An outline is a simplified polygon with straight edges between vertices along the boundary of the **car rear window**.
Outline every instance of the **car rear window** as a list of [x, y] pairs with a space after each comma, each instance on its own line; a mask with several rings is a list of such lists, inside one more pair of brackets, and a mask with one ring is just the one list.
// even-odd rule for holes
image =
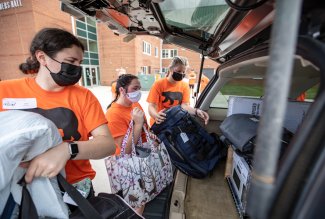
[[[244, 97], [257, 98], [262, 98], [264, 94], [264, 79], [260, 78], [244, 78], [246, 79], [240, 78], [242, 79], [234, 79], [225, 84], [220, 91], [213, 100], [210, 107], [215, 108], [228, 108], [228, 100], [230, 96]], [[319, 87], [319, 83], [302, 93], [298, 97], [294, 98], [288, 98], [292, 101], [300, 101], [313, 102], [317, 94]]]
[[221, 23], [225, 16], [229, 8], [224, 0], [219, 0], [211, 1], [207, 0], [203, 1], [199, 0], [166, 0], [159, 4], [161, 10], [166, 22], [167, 26], [172, 29], [180, 29], [181, 32], [186, 34], [191, 35], [202, 40], [207, 41], [210, 37], [215, 31], [219, 23]]
[[228, 100], [230, 96], [237, 96], [248, 97], [259, 98], [263, 96], [263, 90], [264, 80], [260, 78], [256, 78], [252, 79], [250, 78], [244, 79], [235, 79], [230, 81], [222, 87], [222, 88], [211, 103], [211, 107], [226, 108], [228, 108]]

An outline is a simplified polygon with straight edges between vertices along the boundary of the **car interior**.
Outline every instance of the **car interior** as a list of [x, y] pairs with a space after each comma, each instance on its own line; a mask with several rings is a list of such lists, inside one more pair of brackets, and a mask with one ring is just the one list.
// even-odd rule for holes
[[[260, 170], [260, 166], [254, 166], [254, 162], [259, 163], [268, 157], [254, 155], [253, 165], [242, 169], [248, 172], [245, 176], [238, 174], [237, 164], [242, 163], [230, 145], [226, 157], [220, 161], [212, 173], [204, 179], [194, 179], [177, 170], [173, 184], [153, 201], [147, 205], [144, 214], [145, 218], [248, 218], [325, 218], [325, 210], [320, 206], [325, 200], [325, 174], [324, 126], [325, 122], [324, 109], [325, 102], [324, 87], [324, 60], [325, 54], [324, 39], [325, 25], [324, 1], [301, 1], [301, 6], [298, 10], [299, 18], [297, 25], [296, 43], [293, 43], [292, 56], [282, 57], [290, 64], [286, 89], [276, 84], [277, 78], [272, 77], [271, 65], [279, 61], [273, 57], [276, 52], [272, 44], [272, 37], [287, 35], [272, 29], [278, 16], [286, 17], [295, 1], [280, 6], [282, 1], [268, 0], [248, 0], [244, 1], [230, 0], [189, 0], [148, 0], [120, 1], [111, 0], [91, 1], [62, 0], [62, 10], [75, 16], [93, 16], [100, 22], [106, 23], [108, 27], [125, 37], [126, 41], [131, 40], [138, 35], [150, 35], [159, 37], [170, 43], [174, 43], [202, 54], [202, 66], [206, 56], [220, 64], [213, 77], [201, 94], [197, 88], [197, 100], [195, 106], [208, 112], [210, 119], [206, 127], [207, 132], [223, 135], [219, 125], [234, 111], [261, 116], [265, 123], [272, 121], [273, 112], [266, 114], [266, 108], [283, 109], [286, 113], [277, 124], [292, 125], [293, 136], [281, 162], [272, 163], [276, 166], [275, 180], [265, 186], [265, 193], [259, 189], [258, 178], [254, 171]], [[274, 90], [281, 90], [286, 99], [269, 95], [270, 87]], [[257, 149], [263, 140], [259, 135], [265, 133], [265, 125], [258, 128]], [[266, 137], [274, 134], [275, 127], [269, 127]], [[287, 47], [281, 51], [277, 48], [279, 57], [286, 52]], [[282, 66], [278, 66], [277, 71], [282, 73]], [[198, 77], [203, 77], [201, 69]], [[257, 181], [247, 180], [247, 176]], [[304, 94], [303, 100], [298, 98]], [[261, 106], [262, 101], [264, 105], [263, 110]], [[267, 100], [271, 98], [273, 102]]]
[[[210, 121], [206, 127], [209, 132], [214, 132], [221, 136], [220, 125], [228, 115], [231, 97], [246, 99], [252, 99], [262, 100], [264, 95], [263, 90], [267, 69], [267, 64], [269, 57], [266, 50], [264, 51], [259, 50], [258, 55], [253, 52], [247, 56], [222, 66], [218, 70], [218, 76], [215, 76], [207, 89], [202, 95], [198, 102], [202, 108], [208, 111], [210, 117]], [[189, 218], [194, 218], [199, 217], [206, 218], [210, 218], [214, 215], [218, 215], [217, 218], [238, 218], [237, 209], [241, 213], [240, 206], [236, 206], [231, 195], [227, 192], [229, 188], [224, 178], [228, 178], [231, 173], [231, 168], [226, 165], [232, 160], [228, 157], [227, 164], [221, 162], [215, 170], [210, 178], [199, 180], [192, 178], [187, 178], [187, 190], [183, 192], [186, 197], [183, 204], [187, 207], [184, 211]], [[294, 64], [290, 89], [288, 96], [288, 101], [297, 103], [296, 107], [300, 105], [310, 105], [313, 101], [319, 85], [320, 79], [320, 72], [318, 67], [308, 60], [297, 54], [294, 60]], [[249, 90], [238, 93], [229, 91], [223, 92], [229, 84], [237, 86], [250, 88]], [[295, 101], [298, 96], [307, 90], [308, 98], [303, 102], [299, 103]], [[237, 105], [243, 111], [244, 105]], [[217, 203], [220, 208], [213, 207]], [[207, 208], [204, 212], [199, 210]], [[295, 118], [300, 121], [303, 118]], [[249, 106], [250, 111], [253, 106]], [[239, 215], [243, 217], [246, 215]]]

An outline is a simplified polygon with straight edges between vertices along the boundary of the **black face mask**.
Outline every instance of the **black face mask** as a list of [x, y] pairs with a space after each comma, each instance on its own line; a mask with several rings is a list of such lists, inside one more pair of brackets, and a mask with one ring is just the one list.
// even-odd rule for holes
[[173, 72], [172, 77], [175, 81], [181, 81], [185, 76], [185, 74], [177, 72]]
[[[61, 69], [58, 73], [54, 73], [50, 71], [50, 69], [46, 66], [45, 66], [49, 71], [51, 75], [51, 76], [57, 85], [62, 86], [67, 86], [76, 84], [80, 79], [81, 77], [82, 71], [82, 67], [74, 65], [68, 63], [62, 62], [61, 65]], [[61, 63], [60, 62], [52, 58], [55, 61], [59, 63]]]

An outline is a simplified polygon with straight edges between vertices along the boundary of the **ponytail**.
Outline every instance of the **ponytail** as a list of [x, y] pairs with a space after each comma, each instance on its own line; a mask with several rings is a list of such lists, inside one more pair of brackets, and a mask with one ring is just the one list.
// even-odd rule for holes
[[19, 66], [19, 69], [25, 74], [33, 74], [38, 72], [40, 65], [40, 64], [37, 60], [34, 54], [32, 57], [27, 58], [25, 63], [21, 63]]

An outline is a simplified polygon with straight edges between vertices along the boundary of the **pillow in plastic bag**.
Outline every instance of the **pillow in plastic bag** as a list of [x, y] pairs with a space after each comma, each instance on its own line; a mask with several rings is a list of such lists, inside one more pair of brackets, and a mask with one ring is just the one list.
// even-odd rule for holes
[[[25, 174], [26, 170], [19, 167], [20, 161], [30, 161], [36, 156], [61, 143], [62, 139], [57, 128], [54, 123], [42, 116], [35, 113], [15, 110], [0, 112], [0, 198], [0, 213], [2, 212], [8, 197], [11, 191], [16, 203], [20, 204], [21, 196], [21, 188], [16, 182]], [[44, 216], [58, 218], [68, 218], [68, 210], [66, 205], [63, 201], [61, 193], [57, 183], [56, 178], [51, 179], [41, 177], [34, 178], [32, 183], [27, 186], [29, 190], [36, 207], [39, 216]]]

